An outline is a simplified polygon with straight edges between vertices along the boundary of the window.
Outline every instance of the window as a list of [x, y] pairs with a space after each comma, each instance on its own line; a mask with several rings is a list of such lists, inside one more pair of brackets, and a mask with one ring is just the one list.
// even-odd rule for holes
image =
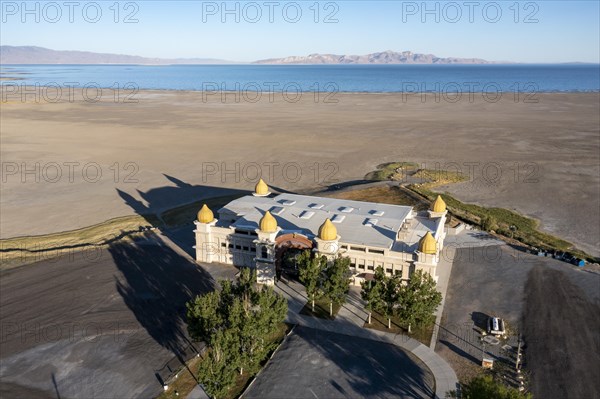
[[313, 203], [312, 203], [308, 206], [312, 209], [321, 209], [325, 206], [323, 204]]
[[249, 247], [245, 246], [243, 248], [244, 251], [249, 251]]
[[345, 219], [345, 215], [335, 214], [331, 219], [332, 222], [335, 223], [341, 223]]
[[351, 213], [354, 209], [355, 208], [349, 207], [340, 207], [339, 210], [344, 213]]
[[250, 250], [250, 251], [255, 253], [256, 252], [256, 248], [255, 247], [251, 247]]
[[290, 206], [296, 204], [296, 201], [294, 200], [283, 199], [279, 200], [279, 203], [286, 206]]
[[268, 258], [268, 253], [267, 248], [263, 247], [261, 253], [261, 257], [264, 258]]
[[223, 248], [227, 247], [227, 243], [223, 242], [221, 243], [221, 247], [225, 247]]
[[315, 213], [316, 212], [310, 211], [302, 211], [299, 217], [303, 219], [310, 219]]
[[384, 211], [376, 210], [371, 210], [369, 213], [375, 216], [383, 216], [385, 212]]
[[231, 242], [229, 245], [228, 243], [228, 248], [231, 249], [235, 248], [234, 247], [234, 246]]
[[270, 213], [274, 214], [275, 215], [279, 215], [286, 209], [280, 206], [274, 206], [270, 208]]
[[400, 270], [395, 270], [395, 275], [400, 276], [402, 275], [402, 271]]
[[356, 251], [365, 252], [366, 250], [366, 248], [357, 247], [351, 246], [350, 249]]
[[383, 250], [369, 249], [369, 251], [367, 252], [371, 253], [383, 255], [384, 253], [384, 251]]
[[386, 268], [386, 273], [392, 274], [393, 270], [390, 268]]
[[368, 270], [373, 271], [374, 270], [374, 266], [373, 265], [369, 265], [371, 266], [368, 266]]
[[241, 250], [241, 245], [237, 245], [236, 243], [235, 248], [235, 249], [240, 250]]
[[372, 227], [376, 225], [378, 221], [377, 219], [370, 218], [366, 218], [363, 223], [365, 226]]

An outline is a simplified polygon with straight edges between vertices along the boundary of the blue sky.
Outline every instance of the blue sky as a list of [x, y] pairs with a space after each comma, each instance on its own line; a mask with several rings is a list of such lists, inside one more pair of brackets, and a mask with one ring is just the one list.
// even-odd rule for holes
[[[600, 10], [598, 1], [471, 1], [472, 6], [466, 5], [468, 0], [427, 2], [423, 8], [423, 1], [288, 1], [270, 0], [227, 2], [185, 1], [150, 1], [120, 2], [114, 7], [115, 1], [80, 1], [71, 9], [61, 0], [54, 2], [26, 2], [1, 0], [0, 42], [4, 45], [33, 45], [62, 50], [80, 50], [117, 53], [167, 58], [186, 57], [214, 58], [241, 61], [315, 53], [358, 54], [387, 50], [431, 53], [439, 56], [472, 57], [501, 61], [532, 62], [600, 62]], [[129, 23], [125, 23], [126, 16], [132, 14]]]

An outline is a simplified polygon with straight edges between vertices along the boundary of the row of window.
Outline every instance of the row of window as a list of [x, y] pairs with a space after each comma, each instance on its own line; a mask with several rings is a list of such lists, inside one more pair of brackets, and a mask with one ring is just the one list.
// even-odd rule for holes
[[249, 231], [237, 229], [235, 229], [235, 234], [245, 235], [252, 236], [257, 236], [257, 233], [253, 231]]
[[341, 245], [341, 249], [343, 249], [361, 252], [378, 254], [383, 255], [384, 255], [384, 250], [375, 249], [371, 248], [363, 247], [350, 246], [346, 245]]
[[[373, 272], [377, 267], [384, 267], [384, 264], [382, 262], [366, 261], [363, 259], [351, 259], [350, 266], [358, 270], [367, 271]], [[386, 273], [392, 275], [390, 274], [402, 275], [402, 270], [401, 266], [396, 270], [394, 270], [394, 264], [387, 264], [385, 270]]]
[[222, 248], [226, 248], [240, 250], [248, 252], [256, 252], [256, 247], [252, 246], [247, 246], [238, 244], [222, 242], [221, 245]]

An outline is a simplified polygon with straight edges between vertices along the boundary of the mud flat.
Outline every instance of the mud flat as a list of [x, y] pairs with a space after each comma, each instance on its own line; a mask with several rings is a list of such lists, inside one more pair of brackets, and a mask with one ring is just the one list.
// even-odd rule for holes
[[2, 180], [0, 238], [58, 232], [93, 225], [117, 216], [158, 211], [206, 197], [226, 195], [229, 189], [252, 189], [259, 173], [275, 188], [295, 191], [362, 178], [380, 163], [399, 159], [423, 163], [429, 168], [457, 168], [471, 176], [469, 181], [446, 188], [460, 200], [516, 210], [541, 221], [541, 229], [573, 242], [591, 255], [600, 256], [599, 200], [600, 178], [599, 93], [538, 93], [532, 103], [505, 93], [498, 102], [489, 102], [481, 95], [465, 96], [456, 102], [437, 101], [431, 96], [404, 96], [400, 94], [336, 94], [332, 104], [305, 92], [297, 102], [288, 102], [280, 95], [263, 94], [257, 102], [194, 92], [148, 91], [136, 94], [137, 103], [115, 102], [113, 94], [106, 92], [95, 104], [79, 99], [55, 103], [11, 98], [2, 103], [1, 132]]

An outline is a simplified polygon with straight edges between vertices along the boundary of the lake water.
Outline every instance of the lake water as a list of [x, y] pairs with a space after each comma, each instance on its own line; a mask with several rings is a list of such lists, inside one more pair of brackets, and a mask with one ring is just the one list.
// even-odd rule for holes
[[177, 65], [155, 66], [123, 65], [2, 65], [3, 79], [19, 78], [19, 80], [3, 80], [1, 85], [20, 84], [48, 86], [54, 85], [79, 87], [96, 86], [103, 88], [118, 87], [133, 87], [141, 89], [173, 90], [268, 91], [373, 92], [529, 92], [600, 92], [600, 65], [557, 65]]

